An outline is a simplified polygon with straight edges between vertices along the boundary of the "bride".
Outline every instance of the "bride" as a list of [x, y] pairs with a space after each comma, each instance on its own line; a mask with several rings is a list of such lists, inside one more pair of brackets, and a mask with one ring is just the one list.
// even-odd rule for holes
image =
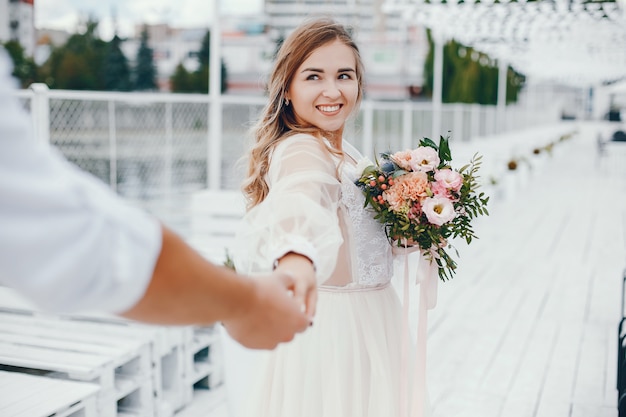
[[[248, 410], [241, 415], [256, 417], [406, 417], [414, 406], [401, 391], [412, 383], [403, 370], [411, 367], [402, 361], [403, 325], [399, 298], [390, 283], [393, 272], [393, 254], [383, 227], [364, 206], [364, 197], [354, 182], [360, 174], [355, 165], [363, 158], [356, 149], [342, 138], [347, 117], [355, 113], [363, 95], [363, 67], [358, 49], [347, 30], [332, 20], [324, 18], [306, 21], [288, 37], [280, 49], [268, 84], [269, 100], [255, 129], [255, 142], [248, 154], [248, 176], [243, 187], [249, 208], [238, 233], [235, 260], [238, 272], [252, 275], [265, 274], [274, 269], [307, 277], [318, 282], [318, 299], [303, 300], [308, 313], [315, 314], [314, 325], [291, 341], [266, 354], [246, 370], [258, 369], [255, 379], [248, 375], [241, 381], [226, 373], [226, 384], [241, 391], [236, 404]], [[231, 335], [238, 331], [234, 323], [225, 322], [225, 327]], [[417, 404], [416, 408], [427, 413], [428, 404]]]

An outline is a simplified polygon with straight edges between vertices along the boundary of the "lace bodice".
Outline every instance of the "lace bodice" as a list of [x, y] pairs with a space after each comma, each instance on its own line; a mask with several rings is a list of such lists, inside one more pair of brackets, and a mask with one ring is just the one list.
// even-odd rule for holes
[[[289, 252], [297, 252], [310, 258], [316, 266], [318, 282], [321, 286], [340, 287], [362, 287], [382, 285], [390, 281], [392, 273], [392, 260], [391, 247], [387, 241], [383, 228], [364, 205], [364, 198], [360, 190], [354, 183], [357, 176], [354, 162], [362, 158], [355, 148], [344, 142], [345, 159], [342, 163], [331, 155], [319, 141], [310, 135], [298, 134], [283, 140], [274, 150], [266, 180], [270, 189], [265, 199], [246, 214], [237, 232], [237, 242], [234, 260], [238, 271], [247, 274], [263, 274], [271, 271], [273, 262]], [[339, 179], [337, 175], [337, 166], [341, 167]]]
[[354, 283], [366, 286], [379, 285], [389, 281], [393, 272], [391, 248], [384, 231], [384, 227], [375, 219], [371, 208], [365, 206], [365, 198], [362, 192], [354, 182], [361, 174], [356, 172], [356, 168], [350, 159], [357, 161], [362, 157], [355, 148], [344, 142], [344, 152], [349, 156], [342, 167], [340, 208], [346, 212], [346, 219], [349, 223], [349, 236], [350, 244], [354, 247], [353, 266]]

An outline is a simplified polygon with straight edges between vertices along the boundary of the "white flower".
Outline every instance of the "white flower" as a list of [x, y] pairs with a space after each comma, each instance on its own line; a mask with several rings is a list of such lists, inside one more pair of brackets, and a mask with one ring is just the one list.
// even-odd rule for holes
[[428, 198], [426, 198], [422, 204], [422, 209], [427, 218], [430, 223], [440, 226], [454, 219], [456, 215], [453, 204], [448, 198], [441, 196], [435, 196]]
[[373, 166], [374, 164], [369, 158], [365, 157], [363, 157], [358, 161], [356, 165], [356, 169], [357, 175], [361, 175], [366, 168], [370, 166]]
[[420, 146], [411, 152], [411, 159], [410, 164], [413, 171], [422, 172], [427, 172], [432, 171], [439, 165], [440, 161], [437, 151], [430, 147]]

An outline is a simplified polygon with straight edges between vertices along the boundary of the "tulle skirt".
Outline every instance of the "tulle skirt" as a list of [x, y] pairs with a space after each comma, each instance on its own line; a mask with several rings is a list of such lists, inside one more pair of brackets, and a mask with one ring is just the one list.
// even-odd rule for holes
[[[395, 290], [390, 285], [380, 289], [356, 290], [320, 290], [314, 326], [298, 336], [290, 343], [280, 345], [276, 350], [262, 354], [252, 354], [245, 358], [231, 349], [225, 354], [231, 358], [227, 361], [225, 378], [229, 395], [232, 417], [400, 417], [400, 390], [403, 376], [402, 367], [413, 369], [409, 364], [402, 364], [401, 352], [403, 339], [401, 306]], [[232, 366], [239, 367], [239, 377], [232, 375]], [[229, 362], [231, 373], [229, 377]]]

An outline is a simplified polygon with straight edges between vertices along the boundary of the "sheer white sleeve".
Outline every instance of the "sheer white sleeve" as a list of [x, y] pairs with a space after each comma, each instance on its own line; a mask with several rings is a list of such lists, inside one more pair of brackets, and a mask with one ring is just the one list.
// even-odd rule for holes
[[311, 259], [317, 270], [317, 279], [320, 284], [329, 278], [335, 267], [339, 248], [343, 240], [339, 226], [337, 212], [341, 187], [336, 175], [336, 164], [322, 144], [312, 136], [301, 134], [288, 138], [276, 147], [273, 153], [267, 179], [270, 190], [264, 201], [250, 210], [246, 215], [238, 231], [235, 258], [236, 267], [239, 272], [250, 274], [271, 272], [274, 261], [289, 252], [296, 252]]

